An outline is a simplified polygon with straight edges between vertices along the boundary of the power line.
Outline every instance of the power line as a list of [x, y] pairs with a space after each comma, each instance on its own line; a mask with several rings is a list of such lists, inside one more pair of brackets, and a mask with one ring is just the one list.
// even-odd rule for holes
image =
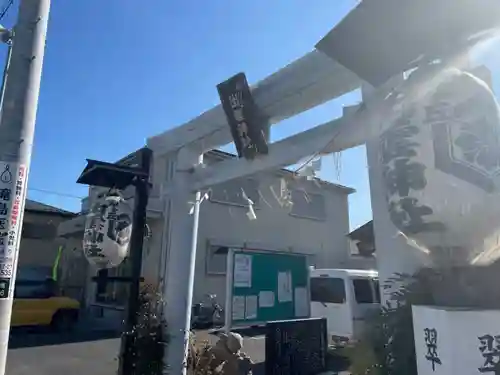
[[28, 191], [32, 191], [39, 192], [51, 195], [59, 196], [64, 197], [76, 199], [80, 199], [79, 200], [86, 198], [84, 197], [70, 194], [62, 193], [55, 191], [48, 190], [35, 188], [28, 188]]
[[0, 13], [0, 21], [4, 18], [13, 4], [14, 0], [9, 0], [5, 7], [3, 9]]

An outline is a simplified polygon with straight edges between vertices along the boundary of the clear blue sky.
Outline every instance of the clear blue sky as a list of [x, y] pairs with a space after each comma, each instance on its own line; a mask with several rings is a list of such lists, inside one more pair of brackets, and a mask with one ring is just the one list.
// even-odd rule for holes
[[[29, 182], [30, 198], [76, 211], [80, 208], [78, 199], [39, 192], [35, 188], [74, 196], [86, 196], [86, 188], [74, 183], [87, 158], [114, 161], [144, 144], [146, 138], [181, 124], [218, 103], [217, 84], [237, 72], [244, 71], [251, 83], [258, 81], [311, 50], [316, 42], [328, 31], [356, 4], [355, 0], [274, 1], [266, 0], [239, 1], [163, 0], [65, 0], [52, 2], [52, 7], [37, 121], [34, 154]], [[351, 227], [359, 226], [371, 218], [371, 213], [365, 151], [361, 147], [341, 153], [342, 167], [339, 176], [332, 156], [324, 158], [322, 177], [356, 188], [357, 193], [351, 196], [350, 206]], [[277, 140], [339, 116], [342, 104], [352, 104], [360, 99], [355, 92], [274, 127], [272, 137]], [[16, 15], [14, 8], [2, 22], [11, 27]]]
[[[66, 0], [52, 2], [52, 6], [36, 128], [34, 154], [29, 181], [30, 198], [72, 210], [79, 211], [79, 198], [86, 195], [86, 187], [74, 183], [88, 158], [114, 161], [145, 144], [146, 138], [181, 124], [220, 102], [214, 86], [237, 72], [244, 71], [251, 83], [256, 82], [310, 51], [318, 40], [356, 5], [356, 0], [273, 1], [265, 0], [240, 1], [162, 0]], [[364, 146], [341, 153], [342, 169], [336, 170], [333, 156], [323, 158], [322, 177], [354, 188], [358, 191], [350, 199], [350, 225], [355, 228], [371, 218], [371, 212], [365, 151]], [[343, 105], [359, 101], [358, 93], [353, 93], [273, 127], [272, 139], [278, 140], [339, 116]], [[491, 67], [500, 61], [500, 48], [490, 48], [483, 60]], [[15, 0], [14, 6], [2, 22], [7, 27], [13, 26], [19, 0]], [[0, 61], [4, 61], [5, 47], [0, 47]], [[38, 190], [58, 192], [64, 195], [47, 194]]]

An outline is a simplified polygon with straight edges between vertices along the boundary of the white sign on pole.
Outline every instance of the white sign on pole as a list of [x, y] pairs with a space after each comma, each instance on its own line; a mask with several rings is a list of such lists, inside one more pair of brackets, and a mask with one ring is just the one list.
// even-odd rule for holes
[[0, 264], [0, 278], [4, 277], [9, 278], [13, 277], [12, 276], [13, 270], [13, 264], [11, 263], [4, 263]]
[[20, 235], [21, 216], [24, 209], [24, 196], [26, 189], [26, 184], [27, 170], [24, 164], [17, 165], [16, 163], [0, 162], [0, 299], [5, 299], [12, 298], [12, 293], [14, 286], [11, 281], [15, 268], [18, 256], [18, 243]]

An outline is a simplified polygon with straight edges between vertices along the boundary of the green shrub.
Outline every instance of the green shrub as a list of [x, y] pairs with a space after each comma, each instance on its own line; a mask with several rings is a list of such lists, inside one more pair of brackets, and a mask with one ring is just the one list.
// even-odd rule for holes
[[131, 332], [124, 332], [123, 335], [127, 335], [131, 342], [130, 351], [127, 360], [130, 360], [135, 370], [134, 375], [162, 375], [166, 366], [164, 363], [164, 352], [169, 339], [166, 336], [166, 324], [161, 317], [161, 312], [162, 302], [161, 297], [151, 285], [146, 285], [141, 290], [139, 297], [140, 307], [137, 324]]
[[[162, 375], [167, 366], [164, 362], [164, 353], [169, 341], [165, 333], [167, 330], [166, 322], [162, 319], [161, 314], [163, 303], [161, 296], [153, 287], [149, 285], [143, 286], [139, 297], [141, 306], [138, 318], [138, 323], [134, 330], [129, 333], [133, 342], [132, 349], [136, 372], [135, 375]], [[192, 333], [190, 342], [188, 359], [187, 364], [189, 375], [210, 375], [213, 373], [206, 368], [203, 359], [210, 348], [209, 342], [197, 342]]]

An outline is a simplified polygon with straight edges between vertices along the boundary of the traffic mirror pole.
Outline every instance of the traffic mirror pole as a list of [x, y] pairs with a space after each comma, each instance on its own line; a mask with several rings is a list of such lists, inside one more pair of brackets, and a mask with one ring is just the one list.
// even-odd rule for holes
[[17, 24], [14, 30], [13, 42], [7, 76], [5, 83], [0, 122], [0, 287], [0, 375], [5, 375], [13, 300], [20, 241], [30, 165], [44, 54], [50, 4], [50, 0], [20, 0]]

